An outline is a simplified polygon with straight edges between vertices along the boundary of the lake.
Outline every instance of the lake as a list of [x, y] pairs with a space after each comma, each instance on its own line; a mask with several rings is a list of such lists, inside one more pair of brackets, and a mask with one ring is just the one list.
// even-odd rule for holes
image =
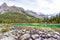
[[12, 24], [12, 26], [32, 26], [41, 27], [52, 28], [60, 28], [60, 24], [35, 24], [37, 23], [33, 24], [35, 23], [31, 24], [32, 23], [24, 24], [26, 23], [22, 24]]

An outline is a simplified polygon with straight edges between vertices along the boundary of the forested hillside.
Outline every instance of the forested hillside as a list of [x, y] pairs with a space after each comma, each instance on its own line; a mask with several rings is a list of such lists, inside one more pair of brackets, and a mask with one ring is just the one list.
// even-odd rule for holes
[[34, 17], [25, 13], [12, 12], [6, 12], [2, 14], [0, 14], [0, 23], [40, 23], [40, 19]]
[[0, 14], [0, 23], [46, 23], [44, 22], [50, 23], [57, 24], [55, 23], [60, 23], [60, 14], [56, 15], [56, 17], [52, 18], [48, 19], [50, 18], [44, 18], [44, 20], [37, 18], [34, 17], [25, 13], [12, 12], [8, 11], [9, 12], [6, 12], [2, 14]]

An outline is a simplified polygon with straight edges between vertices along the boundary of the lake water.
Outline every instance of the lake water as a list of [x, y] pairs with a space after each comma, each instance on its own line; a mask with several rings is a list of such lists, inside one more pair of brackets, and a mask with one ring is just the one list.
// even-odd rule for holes
[[13, 26], [34, 26], [41, 27], [52, 28], [60, 28], [60, 25], [58, 24], [13, 24]]

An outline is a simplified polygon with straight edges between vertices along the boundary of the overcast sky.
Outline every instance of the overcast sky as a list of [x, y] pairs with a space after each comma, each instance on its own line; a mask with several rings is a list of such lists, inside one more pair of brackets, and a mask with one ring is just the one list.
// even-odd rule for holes
[[0, 5], [5, 2], [8, 4], [6, 5], [12, 6], [13, 5], [17, 6], [22, 7], [25, 9], [27, 9], [32, 10], [36, 12], [41, 12], [47, 14], [59, 13], [60, 11], [60, 0], [0, 0]]

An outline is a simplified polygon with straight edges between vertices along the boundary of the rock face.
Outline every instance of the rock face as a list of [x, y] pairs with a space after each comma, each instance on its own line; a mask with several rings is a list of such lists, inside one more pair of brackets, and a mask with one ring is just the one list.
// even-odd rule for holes
[[37, 18], [42, 19], [47, 18], [47, 15], [42, 14], [44, 13], [39, 13], [39, 14], [35, 12], [28, 10], [27, 11], [26, 10], [27, 14], [31, 15]]
[[9, 6], [5, 3], [3, 3], [0, 7], [0, 12], [8, 11], [17, 12], [25, 12], [25, 11], [22, 7], [10, 6]]
[[3, 3], [0, 8], [0, 9], [4, 9], [3, 10], [8, 8], [7, 4], [5, 3]]
[[15, 12], [20, 12], [24, 11], [24, 9], [20, 7], [12, 6], [7, 9], [7, 10]]

